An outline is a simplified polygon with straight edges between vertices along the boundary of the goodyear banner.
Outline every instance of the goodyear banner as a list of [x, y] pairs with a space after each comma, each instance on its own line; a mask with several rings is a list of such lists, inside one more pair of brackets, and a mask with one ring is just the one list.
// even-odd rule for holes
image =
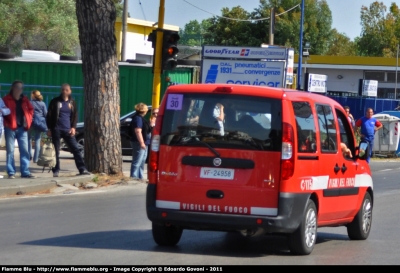
[[274, 46], [266, 48], [248, 47], [234, 47], [212, 46], [203, 46], [203, 57], [208, 58], [229, 58], [252, 59], [260, 59], [287, 60], [287, 52], [286, 48], [282, 47], [278, 47]]
[[219, 83], [230, 84], [253, 85], [259, 86], [280, 87], [284, 87], [285, 71], [285, 61], [259, 61], [237, 60], [204, 59], [202, 67], [202, 83]]

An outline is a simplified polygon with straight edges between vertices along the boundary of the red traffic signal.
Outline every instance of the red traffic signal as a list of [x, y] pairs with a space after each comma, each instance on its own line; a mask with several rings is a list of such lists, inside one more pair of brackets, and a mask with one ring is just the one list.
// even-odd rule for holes
[[179, 52], [178, 46], [178, 42], [180, 38], [180, 37], [178, 33], [179, 32], [173, 31], [164, 30], [163, 35], [163, 40], [162, 53], [163, 51], [162, 60], [162, 69], [165, 70], [170, 70], [174, 69], [177, 65], [177, 55]]

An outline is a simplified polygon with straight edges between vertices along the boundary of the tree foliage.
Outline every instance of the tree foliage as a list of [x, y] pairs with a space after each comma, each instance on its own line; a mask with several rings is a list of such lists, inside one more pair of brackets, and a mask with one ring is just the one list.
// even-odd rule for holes
[[339, 56], [353, 56], [357, 55], [357, 47], [355, 42], [350, 39], [347, 35], [343, 33], [339, 33], [336, 29], [333, 29], [331, 33], [331, 37], [329, 41], [328, 48], [326, 55]]
[[181, 38], [179, 41], [180, 44], [190, 46], [201, 46], [203, 43], [203, 37], [209, 25], [207, 20], [202, 20], [204, 21], [200, 22], [196, 20], [192, 20], [185, 24], [184, 29], [180, 29], [179, 34]]
[[393, 2], [388, 10], [384, 3], [376, 1], [371, 3], [369, 7], [362, 6], [361, 13], [361, 21], [362, 31], [361, 35], [356, 42], [358, 50], [360, 55], [365, 56], [390, 57], [396, 57], [397, 45], [400, 41], [400, 13], [399, 8], [396, 3]]
[[[244, 20], [259, 19], [269, 17], [271, 8], [275, 6], [276, 14], [282, 13], [297, 5], [300, 2], [296, 0], [260, 0], [260, 5], [253, 12], [249, 12], [238, 6], [231, 8], [223, 8], [221, 11], [221, 16], [214, 16], [204, 21], [209, 25], [204, 30], [204, 35], [205, 44], [222, 45], [226, 45], [259, 46], [263, 43], [269, 43], [269, 28], [270, 20], [260, 20], [244, 21], [230, 20], [222, 17], [235, 18]], [[330, 8], [325, 0], [306, 0], [305, 5], [304, 36], [304, 40], [310, 42], [311, 47], [310, 54], [323, 54], [328, 51], [332, 33], [331, 31], [332, 17]], [[274, 44], [293, 47], [298, 53], [299, 39], [301, 10], [297, 8], [276, 18], [274, 38]]]
[[[78, 32], [75, 4], [77, 0], [0, 0], [0, 51], [11, 51], [20, 55], [22, 49], [47, 50], [52, 51], [62, 55], [75, 55], [76, 50], [79, 45]], [[123, 8], [123, 0], [113, 0], [116, 6], [117, 16], [121, 16]]]

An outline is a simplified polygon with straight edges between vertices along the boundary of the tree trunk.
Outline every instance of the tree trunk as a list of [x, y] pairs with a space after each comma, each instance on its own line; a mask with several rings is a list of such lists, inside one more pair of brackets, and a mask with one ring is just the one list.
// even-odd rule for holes
[[84, 114], [85, 129], [84, 133], [85, 137], [85, 162], [89, 171], [95, 173], [118, 174], [122, 174], [122, 159], [120, 129], [120, 105], [119, 82], [119, 71], [116, 47], [116, 40], [114, 30], [116, 15], [116, 10], [113, 0], [77, 0], [76, 5], [82, 60], [82, 68], [84, 79], [84, 104], [85, 110]]

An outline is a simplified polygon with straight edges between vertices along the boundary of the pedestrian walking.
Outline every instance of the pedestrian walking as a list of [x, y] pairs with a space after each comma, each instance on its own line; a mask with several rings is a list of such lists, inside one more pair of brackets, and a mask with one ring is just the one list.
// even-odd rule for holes
[[8, 109], [4, 103], [4, 102], [0, 97], [0, 140], [1, 138], [4, 130], [3, 117], [4, 116], [6, 116], [10, 114], [10, 110]]
[[10, 92], [3, 99], [5, 105], [10, 111], [9, 115], [4, 116], [4, 120], [6, 148], [6, 162], [8, 177], [14, 180], [16, 172], [14, 156], [15, 145], [15, 141], [17, 141], [20, 154], [20, 169], [22, 178], [34, 178], [29, 169], [30, 157], [28, 147], [28, 130], [30, 129], [34, 110], [32, 105], [27, 97], [23, 95], [23, 81], [14, 81], [11, 86]]
[[46, 117], [46, 121], [48, 129], [47, 135], [52, 138], [52, 142], [56, 151], [56, 166], [52, 169], [54, 177], [58, 177], [60, 169], [60, 158], [59, 160], [60, 143], [61, 137], [68, 146], [74, 157], [75, 163], [80, 175], [87, 175], [91, 174], [86, 169], [82, 155], [75, 137], [75, 131], [78, 118], [78, 111], [76, 104], [71, 95], [72, 92], [69, 84], [63, 84], [61, 88], [61, 94], [57, 97], [51, 100]]
[[[46, 104], [43, 101], [43, 97], [38, 89], [31, 92], [31, 103], [34, 109], [33, 121], [28, 136], [29, 136], [28, 147], [30, 155], [30, 159], [35, 163], [39, 162], [38, 161], [41, 144], [41, 139], [42, 133], [46, 132], [47, 130], [46, 120], [47, 110]], [[32, 137], [35, 142], [34, 155], [32, 152]]]
[[148, 150], [148, 146], [150, 145], [151, 133], [151, 126], [149, 122], [144, 118], [148, 111], [147, 105], [143, 103], [140, 103], [135, 106], [136, 111], [132, 119], [130, 126], [130, 131], [132, 151], [132, 160], [130, 173], [130, 177], [136, 179], [144, 179], [144, 167], [147, 156]]
[[373, 109], [371, 108], [367, 108], [365, 116], [359, 119], [355, 124], [356, 128], [361, 128], [361, 141], [367, 142], [369, 147], [369, 152], [367, 155], [366, 160], [369, 164], [370, 160], [371, 155], [372, 156], [375, 132], [379, 130], [383, 127], [382, 123], [376, 119], [372, 117], [373, 115]]
[[346, 112], [347, 117], [349, 121], [352, 126], [353, 129], [355, 126], [355, 122], [354, 118], [350, 112], [350, 107], [348, 106], [344, 106], [344, 108]]

